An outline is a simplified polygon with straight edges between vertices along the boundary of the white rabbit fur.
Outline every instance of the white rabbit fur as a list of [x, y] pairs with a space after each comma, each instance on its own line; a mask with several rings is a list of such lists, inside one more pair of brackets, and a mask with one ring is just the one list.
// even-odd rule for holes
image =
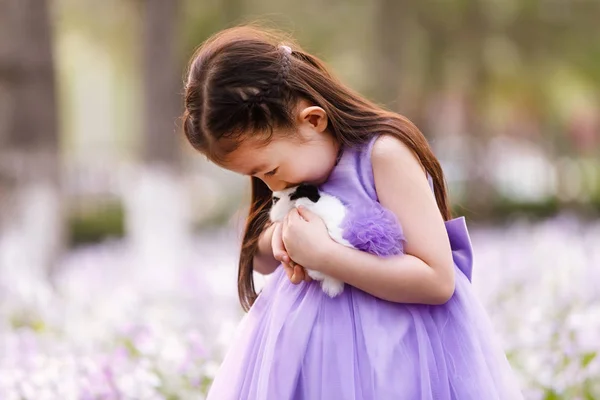
[[[301, 185], [273, 193], [273, 203], [270, 213], [270, 217], [271, 221], [276, 222], [282, 221], [283, 219], [292, 208], [302, 206], [320, 217], [324, 222], [330, 236], [333, 240], [345, 246], [353, 248], [351, 244], [343, 238], [342, 223], [346, 215], [346, 208], [340, 200], [333, 196], [320, 192], [316, 187], [307, 185]], [[306, 269], [308, 275], [313, 279], [319, 281], [324, 292], [331, 297], [339, 295], [344, 290], [344, 283], [317, 271]]]

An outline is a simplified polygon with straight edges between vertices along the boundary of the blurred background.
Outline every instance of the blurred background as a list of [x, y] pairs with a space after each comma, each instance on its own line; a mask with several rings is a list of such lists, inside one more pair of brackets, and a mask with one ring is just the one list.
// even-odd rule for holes
[[474, 286], [500, 335], [528, 399], [600, 399], [600, 82], [600, 0], [466, 0], [444, 1], [390, 0], [303, 1], [279, 0], [0, 0], [0, 399], [202, 399], [243, 312], [237, 302], [237, 255], [248, 189], [247, 180], [212, 166], [185, 143], [179, 129], [184, 71], [194, 49], [212, 33], [235, 24], [258, 20], [291, 33], [304, 48], [326, 61], [343, 81], [377, 102], [412, 119], [429, 139], [445, 170], [456, 215], [466, 215], [475, 249]]

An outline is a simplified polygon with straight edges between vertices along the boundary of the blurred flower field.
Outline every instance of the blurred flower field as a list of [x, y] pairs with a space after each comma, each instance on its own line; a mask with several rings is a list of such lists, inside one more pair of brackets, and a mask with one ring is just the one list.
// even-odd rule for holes
[[[180, 400], [204, 398], [242, 315], [236, 296], [238, 233], [230, 222], [247, 193], [247, 179], [216, 168], [192, 149], [179, 132], [184, 71], [195, 48], [213, 33], [236, 24], [260, 20], [290, 33], [306, 50], [322, 59], [343, 82], [372, 100], [408, 117], [423, 131], [444, 168], [454, 207], [467, 217], [475, 250], [474, 287], [489, 313], [521, 382], [526, 400], [600, 400], [600, 114], [600, 40], [599, 1], [474, 1], [437, 2], [376, 0], [340, 2], [268, 0], [240, 1], [6, 0], [0, 5], [0, 400]], [[259, 288], [266, 278], [256, 275]], [[523, 214], [538, 222], [516, 218]]]
[[[140, 265], [126, 239], [73, 250], [52, 285], [31, 276], [3, 278], [0, 296], [0, 398], [4, 400], [91, 399], [203, 399], [241, 315], [235, 296], [237, 237], [230, 229], [196, 235], [180, 264], [163, 268], [159, 265]], [[514, 222], [502, 227], [470, 227], [476, 258], [474, 285], [502, 338], [510, 359], [522, 380], [526, 399], [600, 399], [600, 293], [597, 289], [600, 278], [600, 224], [583, 222], [573, 216], [562, 216], [539, 223]]]
[[182, 265], [165, 268], [158, 264], [138, 268], [129, 244], [122, 242], [110, 242], [74, 251], [68, 257], [53, 285], [29, 276], [2, 282], [0, 320], [5, 321], [0, 330], [0, 400], [20, 399], [199, 399], [206, 392], [223, 350], [241, 315], [236, 303], [235, 249], [229, 248], [236, 243], [225, 233], [211, 233], [210, 238], [201, 236], [193, 243], [194, 253], [189, 253]]

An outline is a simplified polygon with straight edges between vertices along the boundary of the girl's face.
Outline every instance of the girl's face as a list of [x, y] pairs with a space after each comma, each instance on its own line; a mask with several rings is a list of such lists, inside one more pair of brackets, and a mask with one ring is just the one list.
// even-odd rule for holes
[[265, 145], [255, 140], [247, 139], [234, 151], [230, 153], [221, 165], [227, 169], [241, 174], [258, 177], [266, 183], [272, 191], [278, 191], [304, 183], [308, 183], [317, 185], [326, 181], [336, 162], [340, 146], [327, 129], [327, 116], [322, 108], [313, 106], [302, 100], [298, 104], [296, 115], [296, 125], [295, 132], [284, 132], [274, 131], [271, 141]]

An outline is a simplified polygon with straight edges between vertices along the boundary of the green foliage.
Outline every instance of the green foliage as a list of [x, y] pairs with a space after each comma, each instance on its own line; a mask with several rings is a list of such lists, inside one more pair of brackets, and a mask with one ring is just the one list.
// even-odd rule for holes
[[562, 396], [560, 396], [553, 390], [547, 390], [544, 396], [544, 400], [563, 400]]
[[46, 328], [45, 322], [37, 316], [26, 313], [18, 314], [11, 315], [9, 319], [11, 327], [16, 330], [23, 328], [28, 328], [37, 333], [43, 332]]
[[581, 366], [585, 368], [586, 367], [596, 358], [597, 354], [596, 352], [590, 352], [585, 354], [584, 354], [581, 360]]
[[472, 220], [500, 222], [519, 217], [525, 217], [532, 220], [539, 220], [554, 216], [564, 209], [563, 205], [559, 203], [557, 199], [553, 198], [549, 198], [544, 201], [536, 202], [524, 202], [518, 201], [508, 198], [498, 197], [490, 204], [486, 205], [485, 209], [478, 208], [469, 204], [468, 202], [461, 204], [454, 204], [452, 208], [453, 215], [458, 216], [464, 216], [468, 219]]
[[528, 217], [535, 220], [551, 217], [557, 214], [561, 209], [561, 205], [556, 198], [548, 198], [542, 201], [536, 202], [529, 202], [519, 201], [503, 197], [498, 197], [495, 201], [492, 210], [491, 219], [504, 219], [508, 217]]
[[100, 242], [110, 237], [124, 237], [124, 211], [122, 205], [118, 202], [113, 202], [90, 210], [75, 212], [70, 215], [68, 220], [69, 234], [69, 241], [70, 245], [75, 246], [89, 243]]

